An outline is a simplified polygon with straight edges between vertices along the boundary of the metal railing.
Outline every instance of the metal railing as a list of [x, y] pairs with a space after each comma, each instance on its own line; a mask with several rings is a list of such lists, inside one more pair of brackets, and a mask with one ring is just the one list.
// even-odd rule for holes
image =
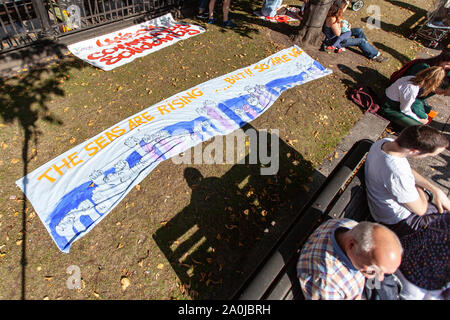
[[55, 39], [59, 37], [135, 17], [144, 16], [151, 17], [168, 12], [182, 5], [183, 0], [0, 0], [0, 53], [10, 51], [33, 43], [42, 39]]

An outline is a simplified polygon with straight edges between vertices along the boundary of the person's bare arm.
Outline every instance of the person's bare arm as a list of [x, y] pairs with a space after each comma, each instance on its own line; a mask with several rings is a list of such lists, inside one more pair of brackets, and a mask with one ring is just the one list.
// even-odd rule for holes
[[418, 173], [414, 170], [412, 168], [412, 172], [413, 174], [415, 179], [416, 185], [422, 188], [429, 190], [433, 195], [433, 202], [436, 206], [439, 212], [443, 214], [444, 210], [450, 211], [450, 200], [444, 192], [433, 184]]
[[416, 200], [411, 202], [405, 203], [404, 204], [407, 208], [410, 211], [417, 215], [421, 216], [425, 214], [427, 210], [428, 206], [428, 197], [427, 195], [421, 187], [420, 187], [415, 186], [419, 194], [419, 198]]
[[341, 28], [339, 23], [335, 17], [328, 17], [326, 20], [326, 25], [330, 27], [332, 31], [335, 36], [340, 36], [341, 34]]

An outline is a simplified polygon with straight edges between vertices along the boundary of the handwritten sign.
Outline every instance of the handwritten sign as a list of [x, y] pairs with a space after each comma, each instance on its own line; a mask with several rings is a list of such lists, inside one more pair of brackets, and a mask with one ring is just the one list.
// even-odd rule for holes
[[31, 202], [36, 212], [60, 250], [67, 253], [72, 243], [82, 237], [111, 212], [115, 206], [161, 162], [216, 136], [228, 134], [263, 114], [285, 90], [332, 73], [309, 56], [298, 47], [294, 45], [250, 66], [211, 80], [175, 95], [123, 120], [36, 169], [16, 182]]
[[199, 34], [205, 31], [202, 27], [194, 25], [179, 23], [175, 21], [170, 13], [165, 15], [131, 27], [99, 37], [76, 43], [68, 46], [69, 50], [77, 57], [97, 67], [107, 71], [130, 62], [137, 58], [144, 56], [180, 41]]

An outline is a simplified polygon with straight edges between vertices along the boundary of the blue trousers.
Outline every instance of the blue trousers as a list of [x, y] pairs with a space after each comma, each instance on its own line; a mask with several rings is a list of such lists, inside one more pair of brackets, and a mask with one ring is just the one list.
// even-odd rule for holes
[[376, 49], [371, 45], [369, 43], [362, 29], [360, 28], [352, 28], [351, 30], [351, 34], [352, 38], [342, 40], [340, 44], [342, 48], [343, 47], [346, 47], [355, 46], [361, 49], [361, 50], [366, 57], [370, 59], [374, 58], [378, 53], [378, 50]]
[[425, 215], [419, 216], [413, 213], [407, 218], [393, 225], [385, 225], [397, 234], [398, 237], [400, 238], [416, 231], [422, 228], [426, 227], [430, 224], [436, 219], [442, 218], [442, 214], [439, 213], [437, 208], [433, 203], [429, 203]]
[[337, 38], [332, 45], [333, 46], [337, 48], [341, 48], [342, 47], [341, 44], [344, 40], [352, 38], [351, 37], [351, 31], [348, 31], [343, 33], [338, 37]]

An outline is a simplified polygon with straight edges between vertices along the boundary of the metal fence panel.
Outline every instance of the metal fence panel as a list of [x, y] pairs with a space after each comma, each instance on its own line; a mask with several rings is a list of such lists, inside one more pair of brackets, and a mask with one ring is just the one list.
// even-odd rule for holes
[[182, 4], [183, 0], [0, 0], [0, 53], [28, 45], [38, 40], [50, 37], [57, 38], [61, 36], [101, 26], [134, 17], [158, 14], [162, 14]]

